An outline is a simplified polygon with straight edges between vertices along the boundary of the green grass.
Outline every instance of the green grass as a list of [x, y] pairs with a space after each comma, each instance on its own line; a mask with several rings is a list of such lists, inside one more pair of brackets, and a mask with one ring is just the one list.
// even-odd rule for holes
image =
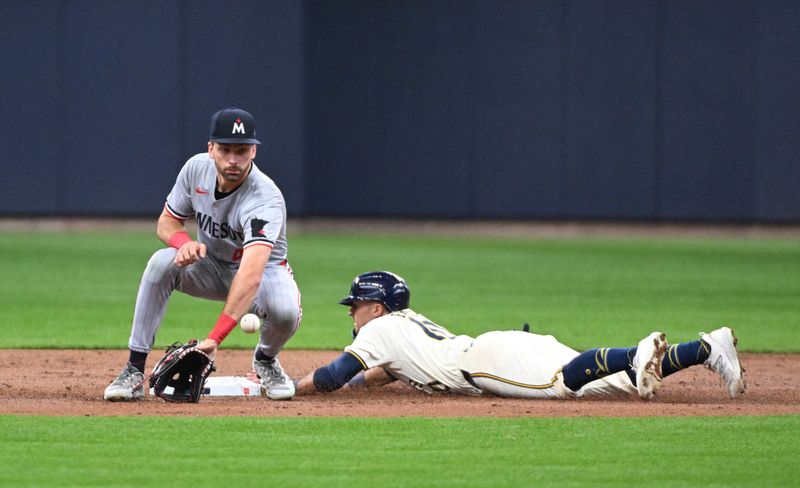
[[[800, 243], [793, 240], [740, 240], [556, 239], [540, 240], [437, 237], [303, 234], [290, 236], [290, 259], [303, 295], [304, 319], [300, 330], [288, 344], [289, 348], [341, 348], [349, 342], [351, 322], [337, 300], [346, 294], [353, 275], [372, 269], [390, 269], [403, 275], [411, 284], [413, 308], [455, 332], [476, 335], [487, 330], [517, 328], [528, 321], [536, 331], [552, 334], [575, 348], [631, 345], [652, 330], [663, 330], [673, 342], [695, 338], [697, 332], [726, 324], [736, 329], [743, 351], [800, 351]], [[126, 348], [138, 282], [148, 258], [161, 245], [152, 233], [0, 233], [0, 306], [4, 316], [0, 328], [2, 347], [89, 348]], [[222, 304], [174, 294], [155, 347], [194, 337], [204, 337], [221, 309]], [[252, 347], [255, 338], [236, 331], [226, 340], [225, 347]]]
[[800, 451], [796, 440], [800, 430], [800, 417], [663, 418], [457, 419], [399, 418], [394, 419], [322, 418], [55, 418], [0, 416], [0, 486], [178, 486], [343, 486], [417, 487], [538, 486], [789, 486], [798, 483], [794, 467]]

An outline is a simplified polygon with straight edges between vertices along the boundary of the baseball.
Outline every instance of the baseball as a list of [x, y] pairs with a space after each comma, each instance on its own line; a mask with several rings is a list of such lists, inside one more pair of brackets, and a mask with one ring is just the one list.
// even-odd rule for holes
[[241, 318], [239, 322], [240, 329], [246, 333], [253, 333], [257, 331], [261, 327], [261, 322], [258, 316], [252, 313], [248, 313]]

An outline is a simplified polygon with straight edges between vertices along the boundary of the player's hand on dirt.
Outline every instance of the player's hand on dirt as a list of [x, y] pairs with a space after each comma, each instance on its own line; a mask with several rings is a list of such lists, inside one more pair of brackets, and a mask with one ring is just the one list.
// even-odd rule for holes
[[174, 262], [175, 262], [176, 266], [181, 267], [188, 266], [206, 257], [206, 245], [196, 241], [191, 241], [186, 243], [178, 249]]
[[218, 343], [211, 339], [206, 339], [196, 345], [196, 348], [204, 352], [210, 356], [210, 357], [214, 358], [218, 347]]

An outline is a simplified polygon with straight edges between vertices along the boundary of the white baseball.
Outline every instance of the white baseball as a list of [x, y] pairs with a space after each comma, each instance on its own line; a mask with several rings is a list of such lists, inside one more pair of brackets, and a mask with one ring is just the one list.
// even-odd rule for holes
[[252, 313], [248, 313], [243, 316], [239, 321], [239, 325], [242, 331], [246, 333], [253, 333], [260, 329], [261, 322], [258, 316]]

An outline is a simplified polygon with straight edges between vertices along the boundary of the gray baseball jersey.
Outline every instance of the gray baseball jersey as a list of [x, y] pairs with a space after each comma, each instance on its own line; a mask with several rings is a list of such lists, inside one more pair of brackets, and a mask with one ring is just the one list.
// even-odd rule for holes
[[212, 159], [204, 152], [189, 159], [180, 172], [175, 184], [167, 198], [165, 209], [173, 217], [183, 221], [195, 215], [198, 227], [198, 241], [206, 244], [208, 257], [186, 267], [175, 267], [174, 260], [177, 250], [169, 247], [155, 251], [144, 272], [137, 297], [129, 346], [132, 351], [150, 352], [165, 313], [167, 301], [173, 290], [178, 290], [191, 296], [225, 302], [245, 248], [257, 245], [269, 246], [272, 250], [251, 310], [263, 319], [259, 347], [267, 356], [275, 356], [298, 328], [301, 318], [300, 294], [287, 261], [286, 212], [283, 196], [273, 181], [253, 165], [245, 181], [234, 191], [217, 199], [215, 195], [217, 173]]
[[175, 219], [184, 220], [195, 216], [198, 229], [198, 241], [207, 245], [207, 254], [232, 267], [238, 267], [244, 248], [254, 245], [266, 245], [272, 248], [269, 260], [271, 264], [283, 262], [287, 257], [286, 220], [286, 209], [283, 196], [276, 184], [253, 163], [250, 173], [240, 187], [220, 199], [215, 198], [217, 174], [214, 162], [206, 153], [200, 153], [189, 159], [180, 172], [173, 188], [167, 198], [165, 208]]

